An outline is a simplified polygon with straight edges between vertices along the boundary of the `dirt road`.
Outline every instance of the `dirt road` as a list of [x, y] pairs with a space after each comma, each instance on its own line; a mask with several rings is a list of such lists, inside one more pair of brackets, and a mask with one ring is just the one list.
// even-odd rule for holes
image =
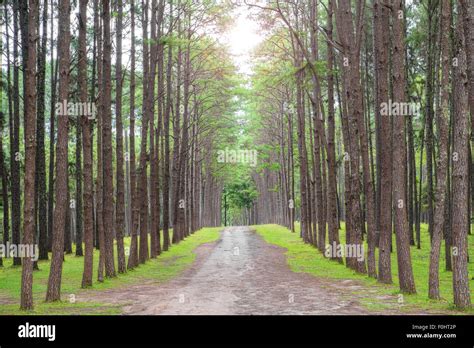
[[197, 258], [193, 265], [176, 278], [164, 284], [154, 283], [139, 284], [122, 288], [98, 292], [90, 299], [118, 304], [123, 303], [124, 314], [189, 314], [193, 315], [216, 314], [258, 315], [263, 314], [367, 314], [367, 310], [358, 303], [352, 291], [361, 288], [355, 281], [331, 281], [313, 277], [307, 274], [292, 272], [287, 265], [284, 249], [268, 244], [257, 234], [247, 227], [231, 227], [224, 230], [219, 241], [207, 245], [203, 245], [196, 249]]

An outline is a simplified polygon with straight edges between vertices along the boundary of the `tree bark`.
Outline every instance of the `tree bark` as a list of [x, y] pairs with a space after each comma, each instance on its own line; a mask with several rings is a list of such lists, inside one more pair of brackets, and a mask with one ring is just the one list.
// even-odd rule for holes
[[[25, 78], [25, 121], [24, 125], [25, 143], [25, 167], [29, 169], [25, 171], [24, 188], [24, 200], [23, 211], [24, 215], [23, 224], [23, 244], [30, 246], [34, 244], [35, 230], [35, 187], [36, 127], [36, 115], [37, 107], [36, 102], [37, 94], [36, 67], [36, 51], [38, 35], [37, 30], [37, 21], [39, 9], [38, 0], [29, 0], [28, 17], [28, 54], [26, 63]], [[24, 310], [29, 310], [33, 308], [33, 296], [32, 292], [33, 284], [33, 261], [31, 255], [27, 257], [23, 257], [22, 270], [21, 295], [21, 303], [20, 308]]]
[[[56, 203], [53, 216], [52, 258], [46, 297], [46, 302], [59, 301], [60, 296], [63, 256], [64, 252], [64, 231], [66, 220], [66, 210], [68, 206], [67, 195], [68, 189], [67, 185], [68, 167], [68, 116], [66, 111], [66, 115], [58, 115], [58, 130], [56, 148], [56, 184], [55, 199]], [[70, 4], [69, 0], [59, 0], [59, 34], [58, 38], [59, 80], [59, 102], [67, 104], [69, 87], [70, 29]]]
[[[147, 137], [149, 125], [149, 115], [148, 111], [149, 105], [149, 97], [148, 79], [143, 77], [143, 93], [142, 111], [141, 134], [140, 159], [139, 164], [139, 179], [140, 207], [140, 237], [139, 260], [140, 263], [145, 263], [149, 257], [148, 240], [148, 191], [147, 168]], [[143, 49], [143, 76], [148, 77], [149, 75], [149, 47], [147, 29], [149, 0], [142, 1], [143, 13], [142, 12]]]
[[[167, 251], [170, 244], [169, 228], [170, 214], [169, 204], [170, 192], [170, 144], [169, 139], [170, 135], [169, 133], [171, 106], [171, 87], [172, 51], [172, 47], [168, 44], [167, 70], [166, 75], [166, 103], [164, 117], [164, 151], [163, 182], [163, 251]], [[170, 4], [170, 27], [169, 31], [171, 36], [172, 32], [173, 10], [172, 4]]]
[[[13, 87], [13, 117], [10, 137], [12, 140], [10, 143], [11, 173], [12, 209], [12, 244], [20, 244], [21, 204], [20, 171], [20, 162], [22, 157], [19, 150], [20, 132], [20, 104], [19, 81], [19, 61], [18, 44], [19, 40], [18, 35], [19, 30], [18, 26], [19, 6], [19, 1], [15, 1], [13, 4]], [[21, 265], [21, 259], [18, 257], [13, 257], [13, 265], [17, 266]]]
[[442, 77], [440, 86], [441, 90], [441, 102], [440, 109], [437, 114], [437, 125], [439, 144], [437, 167], [437, 183], [435, 195], [434, 223], [431, 244], [430, 260], [429, 283], [429, 299], [440, 299], [439, 282], [439, 263], [441, 243], [443, 236], [443, 230], [445, 226], [445, 209], [446, 187], [448, 160], [448, 153], [449, 107], [449, 80], [450, 62], [449, 41], [451, 21], [451, 4], [448, 2], [442, 2], [441, 25], [441, 55]]
[[[393, 200], [395, 208], [394, 221], [397, 249], [398, 273], [400, 290], [405, 293], [416, 293], [411, 261], [406, 203], [406, 183], [405, 179], [407, 162], [406, 159], [406, 146], [405, 123], [404, 116], [400, 115], [394, 115], [393, 142]], [[404, 69], [405, 62], [404, 31], [404, 16], [402, 0], [395, 0], [393, 3], [392, 13], [393, 25], [393, 76], [393, 92], [394, 102], [402, 103], [406, 102], [405, 70]]]
[[458, 19], [456, 30], [453, 66], [454, 74], [453, 79], [454, 83], [453, 90], [454, 99], [453, 156], [452, 184], [453, 190], [453, 225], [452, 236], [453, 258], [453, 284], [454, 302], [457, 308], [467, 308], [471, 306], [467, 262], [467, 232], [468, 228], [467, 224], [468, 186], [469, 181], [468, 164], [468, 99], [467, 92], [468, 84], [466, 72], [466, 53], [464, 50], [464, 38], [461, 20]]
[[43, 0], [42, 27], [42, 33], [40, 51], [38, 55], [38, 75], [37, 79], [38, 83], [37, 101], [36, 148], [36, 181], [35, 185], [36, 197], [35, 203], [36, 207], [35, 211], [38, 220], [38, 224], [37, 228], [39, 233], [39, 260], [48, 260], [47, 225], [47, 205], [45, 159], [45, 144], [44, 140], [45, 134], [45, 89], [47, 38], [48, 6], [48, 0]]
[[131, 48], [130, 87], [130, 132], [129, 136], [130, 140], [130, 151], [129, 155], [130, 167], [130, 176], [132, 219], [131, 241], [129, 258], [127, 268], [132, 269], [138, 266], [138, 239], [139, 217], [139, 209], [137, 196], [138, 192], [136, 181], [135, 139], [135, 87], [136, 89], [135, 79], [135, 4], [134, 0], [131, 0]]
[[392, 283], [391, 264], [392, 224], [392, 144], [391, 140], [392, 136], [391, 123], [389, 118], [380, 115], [381, 104], [389, 101], [388, 88], [388, 61], [389, 33], [387, 29], [389, 26], [389, 17], [387, 8], [384, 0], [375, 0], [374, 7], [374, 36], [375, 62], [377, 89], [375, 107], [375, 111], [379, 118], [380, 122], [380, 137], [379, 141], [380, 145], [378, 148], [380, 152], [380, 199], [379, 204], [380, 210], [379, 223], [380, 227], [379, 236], [379, 269], [378, 280], [379, 282], [388, 284]]
[[[331, 42], [328, 40], [327, 49], [328, 70], [331, 72], [327, 77], [328, 101], [328, 141], [327, 145], [328, 171], [327, 208], [328, 234], [329, 244], [334, 245], [338, 247], [340, 243], [339, 239], [338, 220], [337, 197], [337, 170], [335, 146], [335, 121], [334, 98], [334, 76], [332, 72], [334, 68], [334, 51]], [[328, 39], [332, 41], [333, 39], [333, 0], [329, 0], [327, 25], [328, 33]], [[342, 258], [334, 257], [337, 261], [342, 262]]]
[[[83, 114], [81, 118], [82, 128], [83, 162], [84, 188], [83, 192], [84, 210], [84, 239], [85, 245], [84, 268], [82, 282], [82, 288], [91, 287], [93, 283], [93, 213], [93, 169], [91, 123], [91, 118]], [[80, 99], [82, 103], [88, 102], [87, 89], [87, 44], [86, 40], [87, 26], [87, 8], [88, 0], [80, 0], [79, 9], [79, 35], [78, 80], [80, 92]]]
[[103, 37], [102, 76], [101, 88], [102, 88], [101, 108], [102, 120], [102, 148], [103, 154], [102, 158], [103, 162], [103, 214], [104, 244], [100, 252], [104, 254], [105, 276], [109, 278], [116, 276], [114, 260], [113, 242], [114, 238], [113, 223], [114, 204], [113, 193], [113, 174], [112, 158], [113, 154], [112, 147], [111, 122], [111, 45], [110, 22], [110, 0], [102, 0]]
[[126, 273], [126, 262], [123, 236], [124, 238], [125, 204], [125, 194], [123, 148], [123, 133], [122, 110], [122, 85], [123, 81], [122, 74], [122, 49], [123, 5], [122, 0], [116, 0], [117, 9], [116, 24], [116, 50], [115, 79], [116, 83], [115, 90], [116, 134], [116, 215], [116, 234], [117, 244], [118, 266], [118, 273]]

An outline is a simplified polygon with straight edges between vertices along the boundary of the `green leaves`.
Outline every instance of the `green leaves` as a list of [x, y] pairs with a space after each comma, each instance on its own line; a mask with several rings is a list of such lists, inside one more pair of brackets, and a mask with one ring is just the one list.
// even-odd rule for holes
[[224, 194], [227, 195], [228, 205], [239, 208], [250, 208], [252, 205], [254, 200], [257, 198], [258, 194], [254, 183], [249, 177], [243, 178], [224, 187]]

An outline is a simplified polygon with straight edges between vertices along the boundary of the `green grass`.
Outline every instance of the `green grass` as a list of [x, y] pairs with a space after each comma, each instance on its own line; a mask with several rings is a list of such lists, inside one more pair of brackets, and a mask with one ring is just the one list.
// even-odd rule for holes
[[[429, 255], [430, 255], [429, 237], [426, 224], [421, 227], [421, 250], [411, 246], [411, 255], [417, 294], [411, 295], [403, 294], [403, 306], [397, 303], [399, 291], [398, 282], [398, 273], [396, 255], [396, 249], [392, 254], [392, 266], [393, 284], [389, 285], [380, 284], [375, 280], [355, 272], [341, 264], [323, 257], [321, 253], [312, 246], [304, 243], [299, 236], [299, 226], [297, 226], [296, 233], [292, 233], [284, 227], [277, 225], [260, 225], [253, 227], [267, 242], [287, 249], [286, 254], [288, 263], [292, 271], [308, 273], [318, 277], [333, 279], [352, 279], [360, 281], [362, 285], [376, 291], [369, 296], [363, 291], [356, 294], [361, 297], [361, 303], [369, 309], [377, 310], [391, 308], [397, 308], [403, 311], [429, 310], [454, 314], [474, 314], [474, 308], [462, 312], [455, 309], [453, 303], [452, 272], [445, 271], [444, 252], [444, 243], [441, 249], [440, 276], [440, 291], [442, 299], [438, 301], [428, 299], [428, 293]], [[469, 252], [471, 259], [469, 266], [471, 298], [474, 304], [474, 282], [472, 278], [474, 274], [474, 235], [469, 235]], [[344, 223], [340, 231], [341, 243], [345, 242]], [[382, 298], [386, 296], [387, 300], [377, 299], [376, 297]], [[393, 244], [395, 249], [395, 239]]]
[[[72, 254], [65, 256], [65, 261], [63, 265], [61, 293], [62, 301], [57, 303], [44, 303], [50, 266], [50, 261], [39, 261], [39, 271], [34, 271], [33, 292], [35, 307], [33, 311], [24, 312], [19, 310], [19, 305], [21, 282], [21, 267], [11, 267], [11, 259], [4, 259], [4, 267], [0, 269], [0, 315], [15, 314], [120, 314], [122, 308], [101, 303], [81, 302], [81, 296], [87, 296], [88, 289], [81, 289], [81, 285], [83, 269], [83, 257], [77, 257]], [[140, 266], [133, 270], [128, 270], [126, 274], [119, 275], [112, 279], [106, 279], [101, 283], [97, 282], [97, 266], [99, 258], [99, 252], [94, 250], [94, 279], [93, 290], [103, 290], [130, 284], [136, 284], [142, 281], [151, 280], [162, 282], [166, 281], [176, 276], [194, 262], [196, 255], [192, 251], [201, 244], [216, 241], [219, 237], [221, 228], [204, 228], [196, 232], [177, 245], [172, 245], [168, 251]], [[125, 246], [129, 246], [131, 238], [125, 238]], [[71, 295], [75, 296], [77, 302], [71, 303]]]

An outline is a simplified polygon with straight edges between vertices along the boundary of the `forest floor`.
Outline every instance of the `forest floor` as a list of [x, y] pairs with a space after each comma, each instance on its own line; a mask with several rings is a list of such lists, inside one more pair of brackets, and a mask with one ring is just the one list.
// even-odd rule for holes
[[[401, 308], [396, 294], [386, 294], [378, 295], [377, 291], [357, 280], [351, 279], [333, 279], [325, 277], [319, 277], [303, 272], [293, 272], [287, 261], [286, 249], [266, 242], [259, 234], [249, 227], [228, 227], [222, 232], [219, 241], [199, 246], [194, 252], [198, 255], [195, 262], [179, 276], [165, 283], [148, 282], [125, 287], [93, 292], [88, 294], [87, 301], [104, 302], [116, 306], [122, 306], [124, 314], [154, 315], [158, 314], [223, 315], [260, 315], [323, 314], [327, 315], [400, 314], [428, 314], [443, 313], [443, 311], [430, 312], [420, 309], [406, 310]], [[373, 303], [381, 302], [377, 309], [370, 309], [363, 304], [368, 295]], [[330, 269], [333, 266], [345, 267], [325, 261]], [[313, 254], [318, 252], [312, 248]]]
[[[392, 260], [393, 284], [389, 285], [381, 284], [338, 263], [327, 259], [311, 245], [303, 243], [298, 232], [294, 233], [279, 225], [260, 225], [248, 227], [205, 228], [195, 233], [156, 258], [137, 268], [112, 279], [107, 279], [102, 283], [95, 282], [93, 288], [80, 289], [84, 258], [67, 254], [63, 272], [62, 295], [63, 301], [56, 303], [44, 303], [50, 261], [39, 262], [40, 270], [34, 273], [34, 286], [35, 310], [28, 312], [18, 310], [21, 267], [6, 266], [0, 269], [0, 314], [133, 314], [235, 314], [239, 315], [282, 314], [364, 315], [369, 314], [474, 314], [474, 309], [466, 312], [455, 311], [452, 305], [452, 274], [443, 270], [444, 264], [440, 264], [440, 285], [442, 301], [427, 300], [427, 274], [429, 258], [428, 235], [426, 228], [422, 229], [422, 250], [412, 246], [412, 258], [418, 294], [414, 295], [403, 295], [399, 293], [397, 282], [397, 269], [395, 254]], [[344, 225], [340, 231], [341, 242], [344, 243]], [[94, 254], [95, 270], [98, 262], [98, 251]], [[469, 263], [470, 273], [474, 272], [474, 263]], [[130, 241], [127, 237], [124, 244], [129, 245]]]
[[[21, 267], [11, 265], [11, 259], [4, 259], [4, 267], [0, 267], [0, 315], [59, 315], [70, 314], [85, 315], [122, 314], [122, 307], [108, 303], [91, 301], [91, 294], [113, 288], [125, 288], [134, 284], [145, 284], [151, 282], [157, 284], [164, 283], [179, 275], [195, 261], [196, 255], [193, 251], [200, 245], [213, 242], [219, 239], [222, 228], [216, 227], [212, 228], [204, 228], [196, 232], [177, 245], [172, 245], [168, 251], [140, 266], [123, 274], [119, 274], [114, 278], [106, 279], [102, 282], [95, 281], [100, 251], [94, 250], [94, 283], [92, 288], [81, 289], [81, 284], [83, 269], [83, 257], [76, 257], [74, 253], [65, 255], [61, 288], [61, 297], [62, 301], [51, 303], [44, 302], [51, 260], [38, 262], [39, 270], [34, 272], [33, 292], [34, 302], [34, 309], [26, 312], [19, 310], [19, 304], [21, 284]], [[131, 242], [128, 236], [124, 241], [127, 250]]]
[[[462, 311], [456, 309], [453, 303], [452, 272], [445, 270], [445, 253], [444, 240], [441, 250], [439, 275], [441, 300], [432, 300], [428, 298], [428, 286], [430, 251], [429, 245], [430, 239], [427, 224], [421, 224], [421, 249], [411, 246], [411, 258], [417, 294], [404, 294], [400, 293], [398, 282], [398, 270], [395, 235], [392, 242], [394, 249], [392, 253], [391, 264], [393, 284], [382, 284], [364, 274], [357, 273], [344, 265], [326, 258], [312, 245], [303, 243], [299, 235], [299, 224], [295, 223], [296, 232], [292, 233], [287, 228], [277, 225], [257, 225], [251, 227], [269, 243], [284, 248], [288, 265], [293, 272], [299, 272], [309, 274], [322, 280], [322, 286], [334, 287], [334, 281], [339, 281], [348, 286], [355, 297], [362, 305], [373, 313], [390, 314], [440, 314], [451, 315], [474, 314], [474, 308]], [[345, 226], [342, 221], [339, 232], [340, 241], [343, 246], [345, 242]], [[474, 254], [474, 233], [469, 235], [469, 255]], [[470, 275], [474, 274], [474, 262], [470, 261], [468, 265]], [[470, 281], [470, 289], [474, 288], [474, 276]], [[365, 239], [364, 244], [365, 253], [367, 250], [367, 244]], [[474, 293], [471, 293], [471, 300], [474, 304]], [[376, 255], [376, 264], [378, 264], [378, 249]]]

